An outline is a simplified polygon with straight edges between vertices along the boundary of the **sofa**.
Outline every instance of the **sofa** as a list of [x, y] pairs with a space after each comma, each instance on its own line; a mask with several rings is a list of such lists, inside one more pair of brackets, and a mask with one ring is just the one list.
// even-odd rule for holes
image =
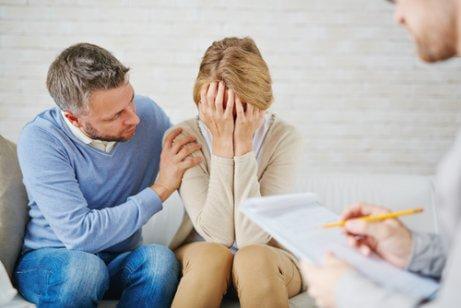
[[[370, 203], [385, 205], [393, 209], [398, 209], [410, 207], [422, 207], [426, 210], [420, 215], [410, 216], [403, 219], [411, 228], [420, 231], [438, 232], [437, 213], [434, 204], [433, 181], [431, 176], [409, 175], [384, 175], [376, 174], [366, 175], [344, 174], [307, 174], [299, 180], [296, 188], [297, 192], [313, 192], [317, 194], [323, 205], [338, 213], [347, 205], [357, 201], [366, 201]], [[15, 261], [19, 253], [27, 215], [27, 208], [24, 187], [22, 186], [20, 172], [17, 162], [14, 144], [0, 136], [0, 262], [0, 306], [5, 305], [11, 307], [34, 307], [23, 299], [14, 289], [8, 279], [11, 275]], [[144, 243], [157, 243], [168, 245], [180, 224], [185, 213], [179, 194], [174, 194], [166, 202], [162, 211], [152, 217], [143, 228]], [[314, 302], [305, 292], [290, 299], [290, 307], [315, 307]], [[239, 307], [238, 300], [226, 297], [223, 302], [222, 307]], [[117, 301], [102, 301], [99, 307], [115, 307]]]

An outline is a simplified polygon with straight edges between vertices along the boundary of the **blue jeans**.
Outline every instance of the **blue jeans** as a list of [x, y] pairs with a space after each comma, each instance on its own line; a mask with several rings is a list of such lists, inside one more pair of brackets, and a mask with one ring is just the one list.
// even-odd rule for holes
[[178, 282], [179, 266], [173, 252], [164, 246], [156, 245], [144, 245], [132, 251], [123, 253], [103, 253], [93, 254], [62, 248], [46, 248], [30, 251], [20, 257], [14, 274], [17, 287], [24, 298], [40, 307], [95, 307], [100, 299], [120, 299], [119, 307], [170, 307]]

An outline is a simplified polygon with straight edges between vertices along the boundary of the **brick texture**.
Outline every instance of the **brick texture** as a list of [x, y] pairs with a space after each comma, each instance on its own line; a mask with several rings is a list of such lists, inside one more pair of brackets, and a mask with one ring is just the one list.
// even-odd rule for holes
[[22, 126], [42, 110], [53, 105], [44, 85], [48, 65], [62, 49], [76, 42], [86, 41], [104, 46], [132, 68], [131, 79], [137, 92], [151, 97], [161, 105], [175, 123], [196, 114], [191, 93], [201, 56], [212, 41], [228, 36], [250, 36], [255, 39], [270, 67], [274, 83], [275, 102], [272, 109], [283, 118], [293, 123], [303, 132], [306, 146], [303, 168], [305, 172], [394, 173], [432, 174], [437, 162], [452, 143], [461, 119], [460, 61], [455, 61], [429, 66], [419, 61], [405, 31], [394, 25], [392, 7], [385, 1], [355, 0], [303, 0], [257, 1], [165, 0], [159, 1], [137, 0], [102, 1], [0, 0], [0, 133], [16, 142]]

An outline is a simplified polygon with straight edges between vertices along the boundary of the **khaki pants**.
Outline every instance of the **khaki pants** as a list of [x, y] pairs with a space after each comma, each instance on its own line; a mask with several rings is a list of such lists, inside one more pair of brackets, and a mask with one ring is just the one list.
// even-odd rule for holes
[[183, 245], [176, 251], [176, 255], [182, 266], [182, 276], [172, 306], [173, 308], [192, 307], [219, 307], [223, 297], [228, 289], [231, 276], [242, 307], [257, 307], [261, 308], [272, 307], [289, 307], [288, 299], [301, 291], [302, 285], [302, 279], [297, 267], [290, 258], [283, 250], [266, 245], [251, 245], [238, 250], [234, 256], [228, 248], [220, 244], [203, 242], [197, 242]]

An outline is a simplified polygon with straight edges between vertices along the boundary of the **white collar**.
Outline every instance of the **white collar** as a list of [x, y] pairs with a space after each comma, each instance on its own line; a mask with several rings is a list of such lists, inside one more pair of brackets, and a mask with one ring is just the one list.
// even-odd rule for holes
[[115, 146], [116, 142], [103, 141], [101, 140], [93, 139], [84, 134], [79, 128], [75, 126], [68, 120], [63, 111], [61, 111], [62, 117], [64, 118], [65, 122], [71, 131], [74, 135], [76, 137], [85, 144], [89, 145], [95, 148], [103, 151], [107, 153], [111, 151], [114, 146]]

